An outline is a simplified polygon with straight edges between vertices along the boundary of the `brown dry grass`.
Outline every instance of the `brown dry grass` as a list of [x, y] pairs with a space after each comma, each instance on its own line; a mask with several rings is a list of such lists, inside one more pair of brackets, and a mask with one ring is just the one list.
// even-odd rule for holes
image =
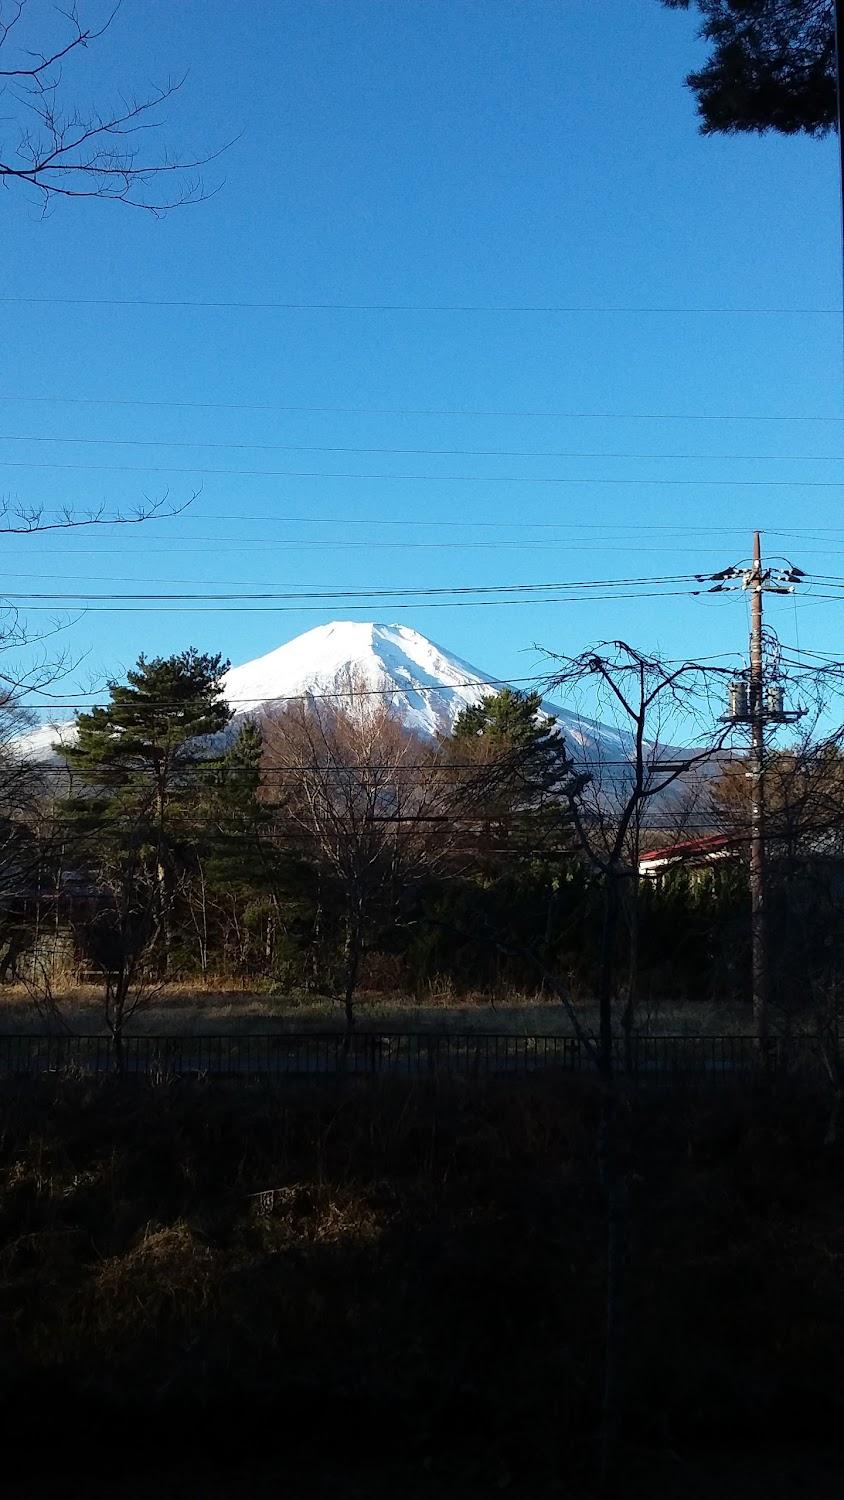
[[[205, 1034], [344, 1029], [342, 1005], [326, 997], [273, 995], [261, 990], [228, 988], [218, 982], [202, 985], [192, 982], [165, 986], [135, 1020], [134, 1031], [151, 1034]], [[432, 988], [420, 996], [363, 992], [357, 1004], [360, 1029], [415, 1031], [437, 1030], [521, 1034], [572, 1034], [570, 1015], [556, 999], [511, 991], [495, 997], [480, 992], [456, 995], [450, 987]], [[740, 1034], [751, 1029], [750, 1007], [688, 1001], [679, 1006], [664, 1005], [641, 1009], [641, 1028], [654, 1034], [667, 1033], [707, 1034]], [[61, 1011], [72, 1030], [82, 1034], [103, 1033], [101, 992], [92, 985], [68, 985], [56, 992]], [[24, 987], [13, 985], [0, 988], [0, 1032], [26, 1032], [43, 1030], [43, 1023]], [[583, 1024], [594, 1028], [598, 1018], [588, 1001], [578, 1001], [577, 1010]]]

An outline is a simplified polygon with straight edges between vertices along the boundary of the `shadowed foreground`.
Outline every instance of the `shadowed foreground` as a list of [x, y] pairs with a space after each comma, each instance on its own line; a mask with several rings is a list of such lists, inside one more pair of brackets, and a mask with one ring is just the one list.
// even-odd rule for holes
[[[270, 1492], [274, 1484], [289, 1494], [474, 1496], [498, 1487], [523, 1495], [588, 1493], [598, 1416], [603, 1310], [604, 1211], [594, 1153], [598, 1101], [590, 1080], [534, 1078], [499, 1082], [292, 1084], [283, 1093], [257, 1085], [179, 1082], [155, 1088], [104, 1080], [5, 1083], [0, 1094], [2, 1393], [21, 1471], [17, 1493], [65, 1494], [71, 1471], [90, 1493], [227, 1495]], [[826, 1101], [781, 1097], [765, 1106], [722, 1091], [716, 1097], [634, 1096], [625, 1104], [626, 1166], [631, 1196], [625, 1493], [701, 1495], [835, 1493], [843, 1398], [844, 1176], [841, 1150], [823, 1147]]]

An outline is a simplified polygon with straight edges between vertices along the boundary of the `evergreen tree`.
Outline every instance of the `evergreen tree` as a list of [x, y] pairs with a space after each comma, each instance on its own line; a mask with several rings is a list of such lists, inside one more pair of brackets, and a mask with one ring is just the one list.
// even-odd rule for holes
[[260, 869], [264, 860], [259, 840], [260, 830], [268, 820], [268, 810], [259, 798], [263, 736], [260, 726], [252, 720], [246, 720], [241, 726], [236, 738], [219, 759], [208, 766], [195, 806], [194, 818], [197, 831], [196, 850], [203, 863], [207, 878], [216, 886], [234, 891], [260, 884]]
[[110, 703], [79, 715], [76, 722], [77, 736], [75, 745], [60, 748], [72, 770], [77, 770], [88, 785], [106, 787], [120, 800], [122, 793], [129, 797], [142, 778], [154, 789], [156, 811], [163, 822], [167, 805], [176, 788], [184, 785], [186, 771], [208, 760], [207, 748], [200, 742], [224, 730], [232, 715], [222, 696], [221, 680], [229, 664], [219, 655], [205, 654], [191, 648], [168, 658], [147, 659], [142, 653], [135, 668], [128, 670], [126, 683], [109, 682]]
[[521, 692], [509, 687], [504, 688], [463, 709], [456, 719], [451, 738], [451, 744], [468, 752], [472, 746], [479, 748], [490, 765], [499, 767], [506, 797], [521, 807], [534, 807], [561, 792], [571, 781], [574, 770], [555, 716], [542, 713], [540, 695], [536, 692]]
[[[260, 796], [263, 737], [259, 724], [247, 718], [233, 742], [215, 765], [196, 808], [197, 837], [192, 858], [193, 889], [189, 893], [189, 906], [200, 941], [204, 969], [207, 962], [209, 942], [215, 942], [224, 953], [231, 947], [230, 934], [234, 927], [241, 935], [239, 946], [241, 961], [246, 960], [244, 932], [260, 913], [265, 921], [264, 950], [270, 950], [272, 918], [265, 909], [276, 865], [272, 846], [264, 837], [269, 821], [269, 809]], [[209, 931], [209, 903], [215, 915], [214, 932]]]
[[555, 718], [542, 712], [540, 694], [505, 687], [461, 711], [442, 752], [458, 766], [463, 780], [465, 806], [483, 819], [486, 828], [485, 851], [495, 865], [497, 854], [520, 855], [536, 859], [553, 857], [570, 848], [569, 827], [571, 822], [565, 795], [576, 783], [576, 774]]
[[148, 660], [142, 654], [124, 683], [109, 683], [110, 702], [78, 716], [76, 744], [61, 749], [72, 771], [78, 773], [82, 791], [68, 800], [64, 813], [78, 835], [80, 857], [98, 866], [112, 888], [130, 868], [137, 889], [139, 867], [153, 873], [158, 905], [157, 928], [164, 941], [165, 964], [169, 954], [169, 931], [175, 873], [185, 862], [185, 844], [194, 837], [197, 780], [204, 781], [215, 764], [206, 740], [225, 729], [232, 715], [222, 696], [221, 679], [229, 664], [221, 656], [202, 653], [192, 648], [173, 656]]
[[817, 137], [836, 127], [835, 0], [660, 0], [670, 8], [699, 10], [702, 20], [701, 35], [712, 47], [705, 66], [689, 74], [686, 81], [696, 96], [704, 133], [764, 132], [771, 129], [787, 134], [804, 132]]

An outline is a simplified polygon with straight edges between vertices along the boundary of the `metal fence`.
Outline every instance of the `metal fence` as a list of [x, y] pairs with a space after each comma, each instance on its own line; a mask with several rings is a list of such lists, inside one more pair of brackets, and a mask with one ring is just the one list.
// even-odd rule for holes
[[[594, 1051], [587, 1042], [573, 1036], [436, 1032], [357, 1032], [347, 1037], [342, 1033], [223, 1035], [131, 1035], [123, 1040], [122, 1072], [142, 1078], [195, 1077], [284, 1079], [338, 1074], [420, 1076], [444, 1073], [471, 1076], [517, 1076], [554, 1069], [571, 1074], [595, 1071]], [[752, 1036], [661, 1036], [615, 1040], [615, 1069], [639, 1080], [702, 1079], [748, 1079], [764, 1070], [780, 1075], [817, 1070], [823, 1063], [818, 1040], [809, 1036], [771, 1039], [763, 1053]], [[0, 1035], [0, 1076], [23, 1076], [77, 1072], [90, 1075], [117, 1072], [117, 1056], [112, 1039], [103, 1035]]]

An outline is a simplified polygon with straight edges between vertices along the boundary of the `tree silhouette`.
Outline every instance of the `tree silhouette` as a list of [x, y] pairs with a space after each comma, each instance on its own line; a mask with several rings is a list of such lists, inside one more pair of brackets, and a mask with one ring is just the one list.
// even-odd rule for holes
[[668, 9], [697, 9], [701, 17], [700, 35], [711, 45], [710, 55], [702, 68], [692, 71], [685, 81], [696, 96], [703, 133], [765, 132], [771, 129], [786, 134], [804, 133], [820, 137], [836, 127], [835, 0], [660, 0]]

